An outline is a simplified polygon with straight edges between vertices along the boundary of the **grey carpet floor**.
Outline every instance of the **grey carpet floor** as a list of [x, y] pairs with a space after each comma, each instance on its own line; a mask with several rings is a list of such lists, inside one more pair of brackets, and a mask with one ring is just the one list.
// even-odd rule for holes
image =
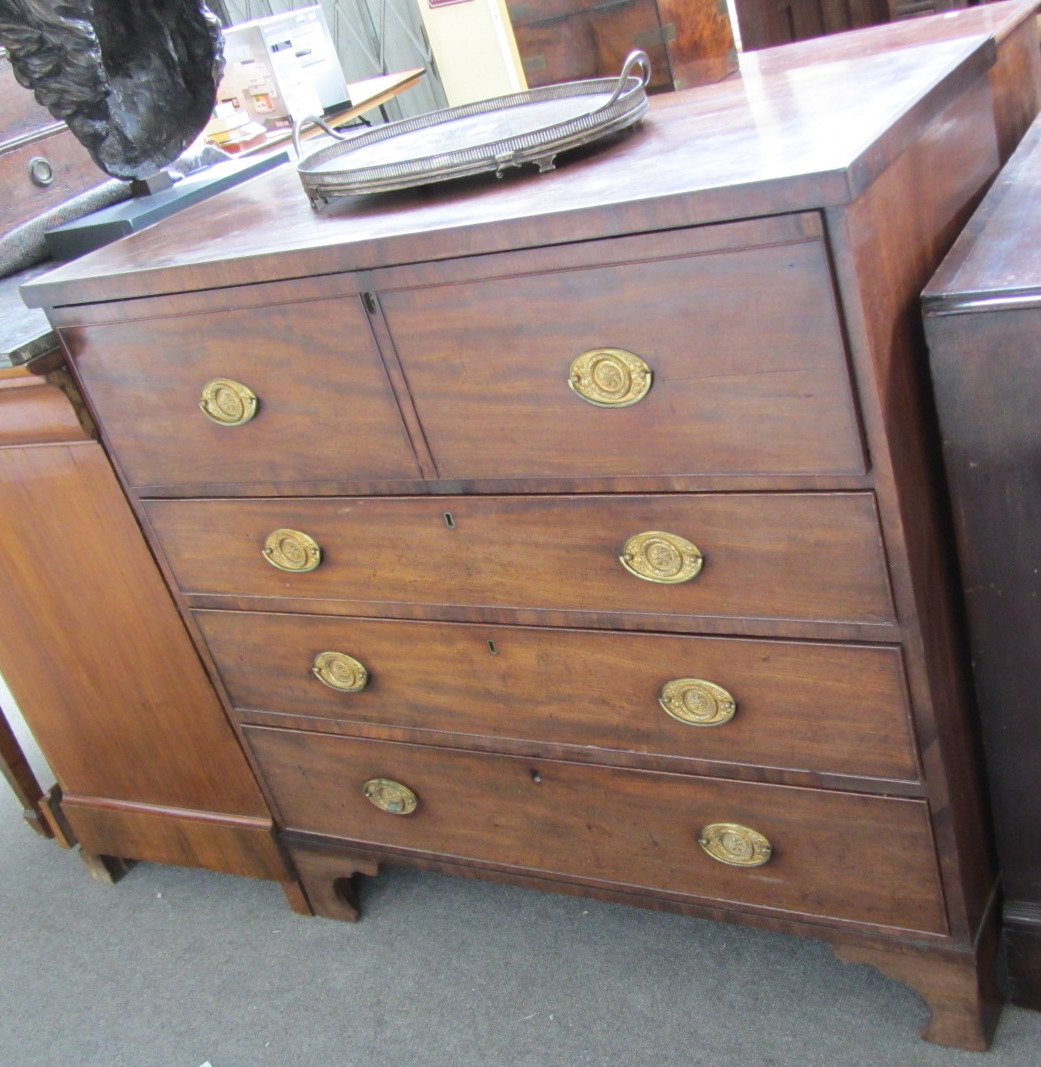
[[354, 925], [295, 916], [272, 883], [141, 863], [116, 887], [93, 882], [78, 858], [29, 832], [12, 797], [0, 792], [0, 1067], [520, 1067], [1040, 1067], [1041, 1014], [1007, 1008], [992, 1051], [984, 1055], [941, 1049], [916, 1037], [927, 1011], [916, 993], [865, 966], [842, 964], [817, 942], [636, 909], [392, 868], [364, 886], [364, 921]]

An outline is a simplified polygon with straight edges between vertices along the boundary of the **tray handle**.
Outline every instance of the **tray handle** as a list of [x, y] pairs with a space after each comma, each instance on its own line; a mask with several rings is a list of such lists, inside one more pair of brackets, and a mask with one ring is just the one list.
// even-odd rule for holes
[[630, 92], [645, 89], [650, 80], [651, 74], [650, 60], [647, 54], [641, 50], [634, 50], [627, 57], [619, 76], [618, 83], [610, 98], [599, 110], [605, 110], [611, 108], [625, 92], [629, 77], [636, 66], [640, 66], [642, 70], [639, 85]]
[[320, 126], [324, 131], [338, 140], [347, 140], [347, 135], [336, 130], [320, 117], [314, 116], [305, 116], [298, 120], [293, 126], [293, 146], [298, 160], [302, 158], [300, 139], [303, 130], [308, 124]]

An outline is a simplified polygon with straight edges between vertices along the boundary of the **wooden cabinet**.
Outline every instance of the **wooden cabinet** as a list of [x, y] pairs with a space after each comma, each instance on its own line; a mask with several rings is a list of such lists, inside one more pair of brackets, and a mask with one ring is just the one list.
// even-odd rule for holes
[[37, 375], [22, 366], [0, 370], [0, 594], [0, 667], [28, 724], [57, 777], [60, 792], [48, 809], [62, 825], [58, 830], [88, 854], [187, 865], [290, 882], [292, 877], [273, 836], [270, 812], [112, 470], [63, 371]]
[[1038, 478], [1040, 443], [1036, 405], [1041, 378], [1041, 230], [1036, 217], [1041, 193], [1041, 123], [1036, 122], [924, 294], [925, 321], [955, 527], [1002, 873], [1010, 995], [1015, 1003], [1041, 1010], [1041, 822], [1038, 806], [1041, 777], [1041, 717], [1035, 672], [1041, 649], [1038, 560], [1041, 551], [1041, 495]]
[[889, 22], [897, 5], [886, 0], [734, 0], [743, 50], [752, 51]]
[[[28, 286], [28, 299], [47, 307], [199, 646], [253, 755], [311, 903], [322, 914], [355, 918], [350, 877], [396, 862], [820, 936], [845, 958], [869, 961], [920, 988], [934, 1010], [927, 1036], [942, 1043], [984, 1048], [994, 1022], [994, 888], [965, 672], [950, 585], [915, 298], [999, 166], [986, 37], [800, 69], [654, 100], [641, 128], [542, 175], [524, 174], [332, 204], [312, 213], [292, 168], [280, 169]], [[214, 378], [235, 380], [219, 426], [200, 407]]]
[[533, 88], [572, 80], [617, 76], [631, 50], [640, 49], [648, 54], [651, 65], [650, 91], [680, 89], [717, 82], [737, 68], [734, 38], [726, 8], [711, 0], [512, 0], [507, 5], [514, 36], [528, 85]]
[[63, 122], [56, 119], [36, 101], [33, 94], [17, 83], [5, 49], [0, 50], [0, 176], [5, 192], [0, 208], [0, 234], [5, 234], [31, 219], [63, 204], [70, 199], [107, 181], [107, 177], [93, 162], [89, 154]]

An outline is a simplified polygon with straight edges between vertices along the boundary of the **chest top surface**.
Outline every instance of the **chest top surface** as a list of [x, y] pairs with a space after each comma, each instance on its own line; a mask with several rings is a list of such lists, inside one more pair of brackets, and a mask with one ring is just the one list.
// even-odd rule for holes
[[445, 183], [397, 194], [344, 198], [312, 211], [291, 163], [149, 229], [61, 268], [22, 290], [30, 306], [57, 306], [282, 279], [594, 239], [621, 234], [848, 204], [994, 63], [994, 42], [987, 36], [973, 37], [828, 62], [826, 54], [807, 67], [760, 74], [655, 98], [645, 119], [631, 134], [566, 159], [551, 173], [520, 172]]

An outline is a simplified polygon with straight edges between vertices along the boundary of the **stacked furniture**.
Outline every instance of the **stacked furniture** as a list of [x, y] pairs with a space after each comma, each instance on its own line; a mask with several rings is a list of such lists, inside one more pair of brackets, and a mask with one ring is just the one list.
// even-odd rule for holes
[[356, 918], [351, 878], [396, 862], [821, 937], [845, 958], [870, 962], [920, 989], [934, 1012], [926, 1037], [962, 1047], [985, 1048], [995, 1020], [996, 897], [974, 740], [970, 682], [959, 640], [917, 308], [918, 295], [1000, 165], [989, 35], [803, 66], [655, 99], [640, 129], [538, 175], [515, 174], [375, 198], [338, 200], [313, 213], [291, 166], [270, 173], [26, 286], [26, 300], [47, 309], [124, 487], [258, 774], [310, 903], [320, 914]]
[[33, 94], [19, 85], [4, 50], [0, 47], [0, 176], [6, 193], [0, 207], [0, 233], [5, 233], [29, 219], [42, 214], [107, 181], [106, 175], [95, 166], [86, 150], [75, 138], [64, 122], [57, 120], [35, 101]]
[[1035, 123], [924, 294], [925, 323], [951, 497], [1002, 873], [1010, 998], [1022, 1006], [1041, 1010], [1041, 818], [1037, 817], [1041, 772], [1041, 705], [1038, 698], [1037, 666], [1041, 658], [1041, 496], [1038, 474], [1041, 439], [1036, 412], [1041, 364], [1041, 124]]
[[[58, 781], [55, 789], [42, 790], [0, 708], [0, 764], [33, 827], [67, 845], [77, 845], [93, 872], [114, 878], [129, 860], [146, 860], [202, 867], [282, 881], [297, 907], [307, 910], [273, 832], [270, 811], [106, 456], [79, 393], [64, 367], [55, 335], [42, 313], [25, 309], [16, 290], [32, 271], [0, 281], [0, 631], [0, 670]], [[0, 162], [7, 196], [0, 210], [0, 229], [10, 232], [106, 180], [77, 140], [16, 83], [6, 58], [0, 61]]]

